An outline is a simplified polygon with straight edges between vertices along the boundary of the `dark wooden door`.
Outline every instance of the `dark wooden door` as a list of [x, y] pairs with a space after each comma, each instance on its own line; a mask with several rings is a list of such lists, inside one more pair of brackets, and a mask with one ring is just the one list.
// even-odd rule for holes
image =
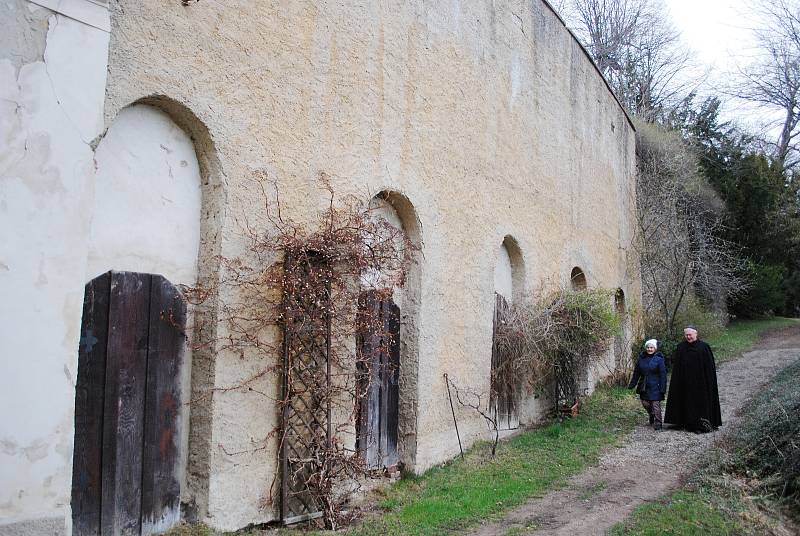
[[180, 403], [180, 370], [185, 341], [186, 306], [180, 292], [162, 276], [127, 272], [108, 272], [86, 284], [80, 344], [76, 393], [72, 502], [74, 535], [146, 535], [166, 530], [179, 521], [180, 485], [178, 475], [178, 419]]
[[363, 457], [368, 468], [375, 469], [392, 466], [398, 464], [399, 410], [400, 325], [400, 309], [390, 298], [382, 298], [374, 291], [365, 291], [360, 298], [361, 314], [372, 318], [362, 332], [359, 343], [360, 355], [358, 362], [358, 375], [359, 391], [364, 395], [360, 401], [357, 437], [357, 448]]
[[498, 347], [496, 334], [509, 307], [504, 297], [496, 293], [493, 323], [492, 358], [491, 365], [491, 388], [490, 405], [497, 421], [498, 429], [503, 430], [519, 428], [518, 399], [519, 388], [514, 374], [508, 370], [510, 363], [506, 354]]

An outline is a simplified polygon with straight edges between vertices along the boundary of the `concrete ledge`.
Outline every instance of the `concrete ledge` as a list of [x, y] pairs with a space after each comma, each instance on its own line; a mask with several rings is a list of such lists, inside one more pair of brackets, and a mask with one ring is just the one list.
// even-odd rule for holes
[[67, 534], [64, 517], [57, 517], [55, 518], [44, 518], [15, 522], [8, 524], [0, 524], [0, 536], [65, 536]]
[[36, 4], [73, 19], [104, 31], [110, 32], [110, 19], [107, 2], [98, 0], [28, 0], [32, 3]]

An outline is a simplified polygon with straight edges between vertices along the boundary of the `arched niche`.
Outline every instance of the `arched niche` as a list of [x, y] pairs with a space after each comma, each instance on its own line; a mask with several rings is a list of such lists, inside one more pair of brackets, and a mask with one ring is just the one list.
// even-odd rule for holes
[[416, 462], [417, 434], [419, 346], [419, 313], [421, 301], [421, 265], [419, 261], [423, 245], [421, 225], [414, 206], [406, 196], [396, 191], [386, 190], [374, 196], [369, 203], [374, 217], [382, 218], [405, 234], [415, 250], [404, 285], [392, 289], [392, 299], [399, 309], [399, 374], [398, 381], [399, 397], [398, 420], [398, 450], [399, 462], [412, 471]]
[[615, 293], [614, 301], [615, 309], [616, 314], [621, 318], [626, 315], [626, 309], [625, 296], [624, 291], [620, 288], [618, 288]]
[[200, 169], [191, 138], [164, 112], [149, 105], [137, 104], [121, 110], [96, 149], [95, 159], [97, 167], [93, 215], [90, 235], [88, 270], [92, 276], [112, 270], [162, 274], [169, 280], [179, 284], [195, 285], [197, 277], [197, 265], [201, 231], [200, 226], [202, 198]]
[[[401, 255], [405, 254], [406, 244], [404, 238], [410, 238], [403, 220], [395, 206], [386, 199], [383, 194], [372, 198], [369, 205], [370, 217], [388, 225], [396, 234], [390, 238]], [[403, 307], [404, 289], [405, 285], [399, 286], [396, 281], [388, 281], [388, 274], [382, 273], [380, 267], [368, 269], [362, 276], [361, 283], [362, 289], [390, 290], [392, 300], [401, 308]]]
[[509, 305], [518, 300], [524, 292], [524, 276], [525, 272], [523, 256], [517, 241], [509, 235], [505, 237], [500, 245], [498, 259], [494, 268], [494, 291], [503, 298]]
[[499, 428], [503, 430], [519, 428], [520, 384], [508, 374], [508, 357], [497, 344], [497, 331], [504, 322], [509, 307], [521, 298], [524, 286], [524, 264], [522, 254], [517, 242], [512, 236], [506, 236], [500, 245], [494, 272], [494, 286], [495, 298], [494, 302], [491, 368], [491, 384], [490, 407], [495, 416]]
[[[201, 285], [215, 290], [220, 274], [221, 225], [224, 218], [225, 196], [222, 170], [211, 135], [203, 122], [185, 105], [164, 95], [153, 95], [138, 100], [120, 110], [96, 148], [97, 178], [88, 264], [90, 277], [109, 270], [128, 270], [136, 272], [161, 274], [177, 285]], [[215, 310], [216, 296], [212, 295], [202, 304], [189, 307], [186, 320], [188, 340], [181, 375], [181, 390], [184, 401], [195, 399], [191, 406], [182, 403], [179, 411], [191, 414], [181, 418], [180, 443], [181, 490], [189, 490], [192, 499], [189, 517], [204, 517], [208, 507], [209, 465], [211, 446], [211, 397], [190, 395], [210, 392], [214, 385], [214, 346], [210, 342], [216, 340]], [[202, 323], [204, 330], [192, 329]]]
[[[588, 290], [587, 278], [583, 270], [579, 266], [574, 266], [570, 273], [570, 289], [575, 292]], [[575, 380], [578, 392], [577, 393], [579, 397], [589, 392], [591, 388], [589, 375], [590, 375], [589, 367], [576, 371], [574, 380]]]
[[570, 285], [572, 290], [576, 291], [580, 291], [587, 290], [588, 286], [586, 277], [582, 269], [576, 266], [571, 270], [570, 277]]

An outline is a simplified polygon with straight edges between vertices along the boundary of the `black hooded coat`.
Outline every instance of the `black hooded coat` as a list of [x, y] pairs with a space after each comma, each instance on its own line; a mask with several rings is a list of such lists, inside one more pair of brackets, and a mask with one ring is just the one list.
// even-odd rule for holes
[[693, 344], [685, 341], [677, 346], [674, 357], [664, 422], [681, 426], [693, 430], [704, 430], [703, 420], [707, 420], [711, 427], [716, 428], [722, 424], [717, 381], [715, 360], [709, 345], [697, 339]]

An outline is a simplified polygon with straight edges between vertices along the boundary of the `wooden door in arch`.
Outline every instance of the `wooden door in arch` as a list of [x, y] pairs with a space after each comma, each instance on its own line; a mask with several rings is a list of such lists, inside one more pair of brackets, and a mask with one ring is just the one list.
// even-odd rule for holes
[[370, 318], [359, 337], [359, 357], [357, 365], [358, 389], [360, 394], [357, 423], [357, 448], [369, 469], [378, 469], [398, 465], [399, 409], [400, 329], [400, 308], [389, 298], [383, 297], [373, 289], [362, 293], [359, 301], [360, 313]]
[[509, 308], [508, 303], [502, 295], [495, 293], [495, 306], [493, 320], [493, 331], [491, 369], [491, 384], [490, 405], [499, 430], [507, 430], [519, 428], [519, 419], [518, 402], [520, 387], [515, 375], [509, 370], [510, 362], [509, 357], [498, 344], [498, 331]]
[[179, 444], [180, 374], [185, 346], [186, 304], [179, 290], [161, 275], [111, 271], [91, 280], [85, 288], [76, 391], [75, 428], [72, 492], [73, 534], [77, 536], [98, 535], [147, 535], [167, 530], [180, 520]]

